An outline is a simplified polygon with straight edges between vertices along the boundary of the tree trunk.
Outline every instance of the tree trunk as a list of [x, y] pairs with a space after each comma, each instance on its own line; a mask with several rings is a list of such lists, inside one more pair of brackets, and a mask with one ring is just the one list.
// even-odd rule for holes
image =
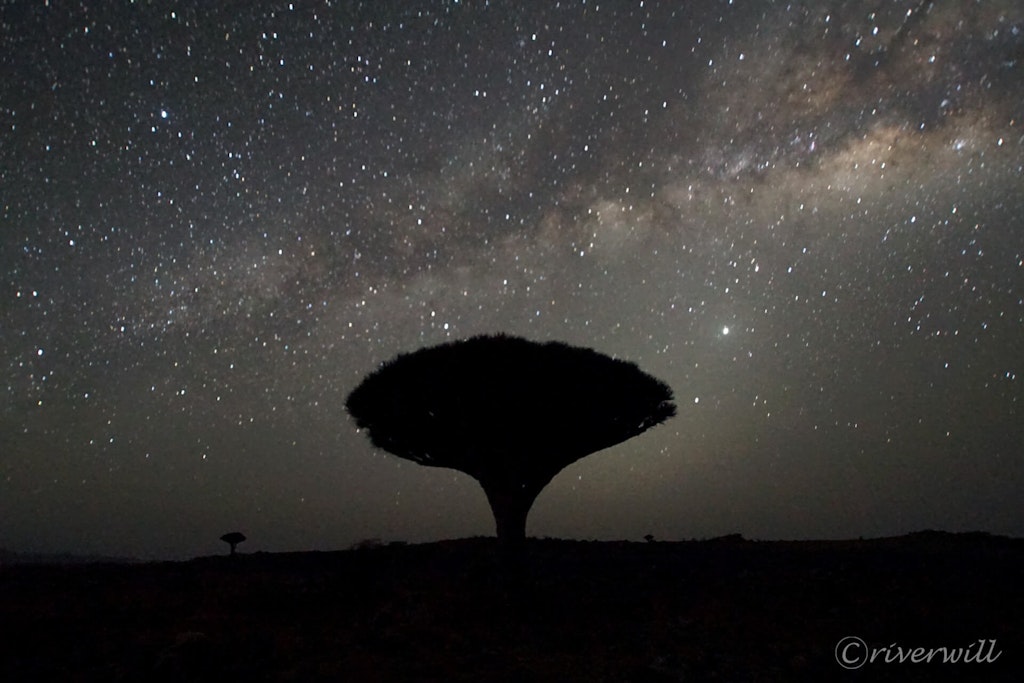
[[506, 481], [481, 482], [495, 519], [497, 536], [502, 545], [509, 547], [520, 547], [525, 539], [526, 518], [533, 503], [543, 486], [535, 487], [513, 484]]

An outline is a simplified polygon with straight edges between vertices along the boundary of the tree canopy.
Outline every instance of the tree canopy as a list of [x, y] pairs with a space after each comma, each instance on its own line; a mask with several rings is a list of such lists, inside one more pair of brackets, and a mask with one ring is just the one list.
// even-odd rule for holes
[[[590, 349], [554, 342], [538, 343], [510, 335], [478, 336], [400, 355], [375, 370], [349, 395], [345, 405], [358, 427], [367, 431], [372, 444], [397, 456], [428, 466], [453, 468], [471, 475], [482, 484], [497, 518], [499, 535], [523, 535], [526, 513], [538, 493], [560, 470], [584, 456], [627, 440], [675, 415], [671, 388], [629, 362], [612, 358]], [[504, 525], [498, 507], [517, 509], [507, 520], [511, 526]]]

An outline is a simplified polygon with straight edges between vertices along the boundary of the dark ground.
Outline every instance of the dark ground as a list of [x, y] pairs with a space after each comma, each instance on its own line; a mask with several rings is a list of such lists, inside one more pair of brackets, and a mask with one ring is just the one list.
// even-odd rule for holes
[[[731, 537], [706, 541], [637, 543], [531, 540], [519, 571], [500, 570], [493, 538], [343, 551], [210, 557], [175, 563], [0, 567], [0, 680], [7, 681], [507, 681], [552, 680], [613, 681], [1024, 680], [1024, 540], [976, 534], [925, 532], [899, 538], [835, 542], [753, 542]], [[982, 649], [981, 658], [999, 656], [995, 663], [883, 663], [891, 648], [857, 671], [842, 670], [835, 658], [836, 644], [845, 636], [860, 636], [870, 647], [968, 647], [977, 654], [980, 639], [996, 639], [993, 650]]]

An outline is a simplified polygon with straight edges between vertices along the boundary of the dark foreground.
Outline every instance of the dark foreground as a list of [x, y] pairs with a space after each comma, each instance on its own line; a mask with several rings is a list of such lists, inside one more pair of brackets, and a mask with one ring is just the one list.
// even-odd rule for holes
[[[501, 569], [491, 538], [324, 553], [258, 554], [139, 565], [15, 566], [0, 568], [0, 681], [529, 681], [561, 681], [1024, 680], [1024, 539], [927, 532], [894, 539], [838, 542], [752, 542], [735, 539], [670, 543], [622, 543], [533, 540], [519, 570]], [[971, 662], [941, 663], [943, 651], [934, 652], [931, 662], [894, 661], [918, 648], [963, 651]], [[863, 646], [877, 650], [875, 662], [847, 672], [836, 660], [836, 645], [850, 635], [841, 650], [851, 662], [864, 654]]]

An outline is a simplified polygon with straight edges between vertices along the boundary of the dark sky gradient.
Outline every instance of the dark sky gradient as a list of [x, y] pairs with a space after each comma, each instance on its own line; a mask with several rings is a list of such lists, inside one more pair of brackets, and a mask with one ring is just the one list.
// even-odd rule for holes
[[532, 535], [584, 538], [691, 538], [738, 532], [753, 538], [833, 538], [887, 535], [928, 528], [1024, 533], [1024, 4], [1005, 1], [563, 2], [4, 3], [0, 33], [0, 372], [0, 548], [165, 558], [223, 551], [220, 534], [238, 528], [250, 538], [242, 550], [335, 549], [369, 537], [415, 541], [494, 533], [483, 491], [462, 473], [413, 465], [373, 449], [343, 410], [344, 397], [381, 361], [428, 344], [495, 331], [586, 346], [633, 362], [673, 387], [680, 415], [640, 437], [571, 465], [539, 496], [527, 528]]

